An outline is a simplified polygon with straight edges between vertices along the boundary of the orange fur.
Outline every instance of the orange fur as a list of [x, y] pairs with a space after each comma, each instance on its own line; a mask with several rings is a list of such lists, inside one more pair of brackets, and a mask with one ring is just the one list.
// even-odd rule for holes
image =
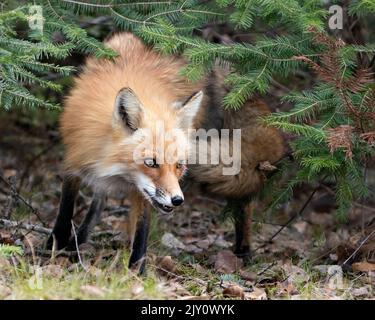
[[185, 79], [177, 74], [185, 63], [181, 60], [170, 56], [163, 56], [149, 49], [137, 38], [133, 35], [128, 33], [121, 33], [108, 40], [106, 45], [118, 52], [119, 56], [111, 61], [103, 59], [88, 58], [84, 70], [75, 82], [75, 86], [66, 100], [64, 110], [61, 119], [61, 132], [66, 149], [65, 164], [68, 171], [80, 171], [84, 168], [94, 165], [99, 161], [108, 162], [125, 162], [132, 166], [132, 145], [122, 147], [118, 146], [126, 136], [126, 132], [121, 127], [114, 129], [112, 125], [112, 118], [114, 102], [118, 91], [124, 87], [130, 87], [137, 95], [142, 104], [147, 108], [147, 114], [143, 120], [141, 127], [148, 127], [157, 121], [164, 121], [167, 130], [176, 127], [176, 110], [171, 109], [171, 104], [177, 101], [183, 101], [194, 92], [199, 91], [201, 85], [188, 83]]

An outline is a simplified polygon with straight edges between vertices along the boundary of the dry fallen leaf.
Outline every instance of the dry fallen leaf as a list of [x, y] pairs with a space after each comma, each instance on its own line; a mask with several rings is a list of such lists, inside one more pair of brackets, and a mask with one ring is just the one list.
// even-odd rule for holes
[[237, 257], [232, 251], [228, 250], [224, 250], [219, 252], [218, 252], [216, 256], [215, 257], [215, 263], [214, 267], [216, 271], [227, 274], [229, 274], [239, 270], [242, 267], [243, 263], [242, 259], [237, 258]]
[[185, 245], [171, 233], [166, 233], [162, 236], [161, 241], [161, 243], [165, 246], [171, 249], [181, 249], [181, 250], [185, 249]]
[[366, 262], [361, 262], [353, 263], [352, 266], [353, 271], [362, 272], [364, 272], [375, 271], [375, 265], [374, 263], [370, 263], [365, 261]]
[[224, 289], [223, 292], [224, 297], [235, 297], [239, 298], [244, 299], [245, 295], [244, 296], [244, 291], [240, 286], [236, 285], [232, 285], [227, 288]]
[[245, 295], [245, 300], [267, 300], [267, 295], [264, 289], [260, 288], [254, 287], [254, 290], [251, 292], [246, 292]]
[[81, 291], [82, 291], [86, 294], [93, 296], [99, 297], [103, 297], [105, 296], [105, 292], [103, 289], [93, 285], [83, 285], [85, 286], [81, 286]]
[[159, 269], [160, 267], [160, 271], [167, 273], [169, 272], [174, 273], [176, 273], [177, 269], [177, 263], [170, 257], [172, 256], [164, 256], [162, 257], [158, 257], [156, 260], [156, 264]]

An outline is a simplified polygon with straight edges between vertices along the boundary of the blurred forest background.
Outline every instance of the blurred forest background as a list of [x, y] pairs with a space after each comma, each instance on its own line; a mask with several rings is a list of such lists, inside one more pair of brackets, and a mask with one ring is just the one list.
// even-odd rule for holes
[[[269, 0], [85, 1], [66, 0], [24, 1], [0, 0], [0, 299], [38, 298], [47, 299], [81, 298], [126, 299], [130, 298], [205, 299], [235, 298], [248, 299], [374, 299], [375, 263], [375, 163], [374, 159], [375, 135], [375, 2], [371, 0]], [[109, 200], [101, 222], [95, 229], [90, 242], [81, 246], [79, 252], [48, 252], [42, 247], [55, 219], [61, 192], [63, 150], [58, 131], [58, 118], [63, 106], [63, 97], [69, 90], [87, 55], [110, 59], [115, 53], [103, 47], [101, 41], [118, 30], [132, 31], [164, 54], [184, 55], [190, 64], [182, 72], [192, 81], [199, 79], [217, 63], [232, 67], [226, 82], [232, 89], [223, 102], [223, 107], [239, 109], [248, 98], [263, 97], [274, 113], [264, 120], [265, 124], [281, 129], [288, 144], [288, 155], [262, 191], [267, 199], [265, 212], [257, 212], [254, 218], [251, 262], [246, 264], [232, 253], [234, 234], [232, 223], [224, 215], [225, 201], [206, 195], [196, 184], [187, 190], [185, 206], [169, 217], [153, 215], [148, 258], [150, 269], [145, 279], [127, 271], [128, 250], [124, 245], [123, 227], [127, 224], [128, 200]], [[79, 196], [74, 220], [78, 225], [90, 203], [91, 190], [83, 189]]]

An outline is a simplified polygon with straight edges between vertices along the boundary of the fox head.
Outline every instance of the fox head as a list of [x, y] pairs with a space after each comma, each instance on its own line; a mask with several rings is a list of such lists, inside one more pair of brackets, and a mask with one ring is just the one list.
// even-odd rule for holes
[[174, 207], [179, 206], [184, 202], [184, 197], [180, 187], [179, 181], [186, 171], [189, 145], [188, 129], [190, 128], [202, 102], [203, 95], [202, 91], [197, 92], [184, 102], [179, 101], [169, 102], [168, 106], [160, 100], [153, 103], [140, 101], [135, 92], [129, 88], [123, 88], [118, 93], [114, 103], [112, 119], [112, 141], [105, 153], [105, 168], [101, 175], [121, 176], [135, 186], [154, 207], [163, 213], [173, 212]]

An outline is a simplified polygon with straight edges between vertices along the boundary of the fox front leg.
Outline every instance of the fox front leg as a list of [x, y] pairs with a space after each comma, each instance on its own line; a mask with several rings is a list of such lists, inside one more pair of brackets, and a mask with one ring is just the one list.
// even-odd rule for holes
[[147, 246], [147, 241], [149, 230], [150, 218], [150, 214], [149, 205], [145, 203], [144, 199], [138, 192], [134, 192], [130, 197], [131, 203], [131, 207], [129, 215], [129, 225], [128, 232], [131, 239], [131, 254], [129, 260], [129, 269], [136, 270], [141, 274], [144, 274], [145, 269], [145, 265]]
[[47, 247], [52, 248], [55, 241], [57, 245], [57, 249], [62, 249], [68, 245], [71, 234], [71, 230], [72, 226], [71, 222], [73, 215], [75, 203], [79, 191], [80, 183], [80, 178], [75, 176], [66, 176], [63, 181], [59, 212], [51, 235], [47, 241]]
[[149, 230], [149, 211], [145, 207], [143, 214], [138, 222], [132, 245], [132, 249], [129, 261], [129, 268], [135, 270], [139, 269], [139, 274], [144, 274], [145, 270], [146, 258], [147, 245], [147, 241]]
[[[104, 193], [100, 192], [95, 192], [89, 209], [86, 215], [77, 232], [77, 239], [73, 237], [70, 241], [69, 246], [68, 246], [70, 250], [75, 250], [76, 246], [86, 242], [88, 238], [89, 234], [93, 228], [98, 222], [100, 219], [101, 212], [103, 211], [105, 204], [106, 197]], [[77, 240], [77, 244], [76, 241]]]

